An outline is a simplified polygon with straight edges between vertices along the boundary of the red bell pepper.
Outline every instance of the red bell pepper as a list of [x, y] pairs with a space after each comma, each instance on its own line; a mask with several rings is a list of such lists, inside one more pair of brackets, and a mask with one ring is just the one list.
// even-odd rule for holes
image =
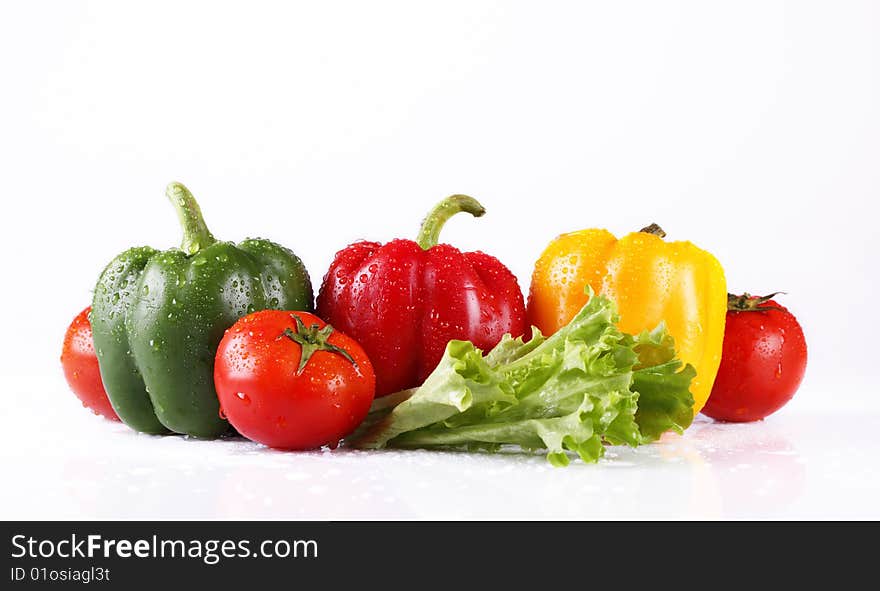
[[480, 251], [464, 253], [447, 244], [438, 244], [440, 230], [449, 218], [460, 211], [481, 217], [486, 211], [475, 199], [462, 195], [453, 195], [440, 202], [425, 219], [416, 241], [399, 239], [386, 243], [359, 241], [338, 252], [323, 281], [317, 300], [317, 314], [338, 330], [357, 340], [366, 351], [375, 369], [378, 396], [420, 385], [437, 365], [449, 340], [469, 340], [485, 352], [495, 346], [506, 332], [518, 337], [527, 330], [523, 296], [516, 278], [511, 271], [495, 258]]

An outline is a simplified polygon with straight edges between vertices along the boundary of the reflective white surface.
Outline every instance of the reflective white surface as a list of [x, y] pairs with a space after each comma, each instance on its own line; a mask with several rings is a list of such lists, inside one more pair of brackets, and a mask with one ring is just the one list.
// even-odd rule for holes
[[0, 499], [0, 519], [15, 519], [391, 519], [878, 519], [880, 490], [880, 412], [875, 408], [828, 411], [793, 403], [764, 422], [752, 424], [717, 424], [701, 416], [682, 438], [671, 434], [656, 444], [635, 449], [611, 448], [598, 466], [574, 462], [566, 469], [554, 469], [540, 455], [443, 453], [420, 451], [361, 452], [344, 450], [289, 453], [270, 450], [244, 440], [205, 441], [141, 435], [82, 410], [60, 380], [13, 379], [17, 415], [7, 418], [0, 452], [5, 476]]

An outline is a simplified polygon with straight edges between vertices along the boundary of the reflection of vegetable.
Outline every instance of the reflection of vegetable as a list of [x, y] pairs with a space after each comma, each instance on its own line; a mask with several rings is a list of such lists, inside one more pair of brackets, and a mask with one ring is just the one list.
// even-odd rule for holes
[[726, 285], [722, 268], [713, 256], [688, 242], [663, 242], [664, 232], [655, 224], [628, 235], [619, 240], [606, 230], [590, 229], [562, 235], [549, 244], [537, 262], [533, 274], [528, 305], [528, 320], [546, 334], [551, 334], [567, 323], [587, 301], [582, 288], [586, 284], [616, 302], [620, 314], [619, 329], [634, 335], [664, 322], [676, 343], [677, 353], [682, 361], [693, 365], [698, 373], [690, 389], [695, 399], [694, 412], [698, 412], [709, 395], [720, 360], [726, 308]]
[[119, 420], [108, 399], [101, 379], [98, 362], [93, 342], [91, 325], [88, 318], [91, 308], [87, 307], [77, 315], [67, 329], [64, 340], [61, 358], [62, 365], [65, 377], [71, 389], [80, 400], [83, 406], [104, 417], [113, 420]]
[[802, 329], [794, 316], [771, 298], [777, 294], [757, 298], [746, 294], [742, 296], [729, 296], [729, 303], [721, 364], [711, 395], [702, 412], [713, 418], [726, 421], [744, 422], [762, 419], [776, 411], [791, 399], [800, 385], [806, 368], [807, 348]]
[[123, 422], [140, 432], [161, 433], [169, 430], [201, 437], [215, 437], [228, 430], [228, 423], [218, 416], [219, 408], [213, 382], [214, 353], [225, 329], [247, 313], [266, 308], [291, 309], [311, 309], [312, 293], [308, 275], [300, 260], [291, 251], [268, 240], [252, 239], [238, 244], [216, 241], [207, 228], [195, 199], [182, 184], [171, 183], [166, 193], [177, 211], [183, 230], [182, 248], [160, 252], [148, 247], [134, 247], [117, 256], [104, 270], [96, 286], [91, 319], [103, 381], [112, 403]]
[[351, 338], [337, 331], [311, 313], [265, 310], [248, 315], [238, 321], [227, 331], [218, 348], [214, 376], [218, 397], [224, 414], [240, 434], [274, 448], [300, 450], [335, 444], [357, 427], [367, 414], [375, 393], [375, 378], [371, 364], [362, 348]]
[[367, 352], [376, 370], [378, 396], [419, 385], [440, 361], [447, 343], [453, 339], [471, 340], [477, 347], [488, 349], [496, 345], [505, 333], [521, 336], [526, 330], [523, 296], [515, 276], [495, 258], [482, 252], [463, 253], [448, 244], [437, 244], [443, 223], [459, 211], [481, 216], [485, 210], [475, 199], [457, 194], [440, 202], [425, 219], [417, 241], [395, 240], [383, 245], [375, 242], [357, 242], [338, 252], [325, 278], [317, 299], [318, 315], [338, 329], [358, 340]]
[[420, 388], [396, 406], [379, 399], [374, 406], [374, 412], [353, 439], [354, 446], [363, 448], [400, 447], [458, 447], [496, 449], [499, 445], [512, 444], [527, 449], [548, 449], [550, 462], [557, 466], [569, 463], [565, 450], [576, 452], [586, 462], [596, 461], [604, 452], [603, 443], [635, 445], [655, 440], [667, 429], [681, 432], [691, 424], [693, 400], [688, 389], [695, 372], [691, 366], [684, 367], [675, 357], [673, 341], [662, 326], [633, 338], [616, 328], [614, 306], [606, 297], [593, 296], [568, 325], [546, 339], [536, 331], [529, 342], [507, 336], [485, 358], [470, 342], [451, 341], [439, 365]]

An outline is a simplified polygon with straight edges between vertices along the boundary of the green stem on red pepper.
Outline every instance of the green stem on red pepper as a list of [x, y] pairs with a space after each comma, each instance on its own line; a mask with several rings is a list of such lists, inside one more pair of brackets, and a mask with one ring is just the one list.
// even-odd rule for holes
[[466, 195], [457, 194], [445, 198], [436, 205], [423, 220], [416, 242], [422, 249], [427, 250], [438, 244], [440, 231], [448, 220], [457, 213], [464, 212], [469, 213], [475, 217], [480, 217], [486, 212], [485, 208], [475, 199]]
[[454, 195], [439, 202], [425, 218], [417, 240], [396, 239], [384, 244], [373, 242], [358, 242], [337, 253], [325, 277], [317, 302], [318, 316], [346, 335], [356, 339], [365, 350], [375, 371], [377, 397], [420, 385], [441, 359], [447, 342], [452, 339], [466, 339], [485, 351], [494, 347], [506, 332], [518, 337], [526, 332], [525, 308], [521, 289], [513, 273], [494, 257], [484, 252], [463, 252], [451, 244], [438, 242], [443, 223], [460, 211], [479, 217], [485, 210], [478, 201], [463, 195]]

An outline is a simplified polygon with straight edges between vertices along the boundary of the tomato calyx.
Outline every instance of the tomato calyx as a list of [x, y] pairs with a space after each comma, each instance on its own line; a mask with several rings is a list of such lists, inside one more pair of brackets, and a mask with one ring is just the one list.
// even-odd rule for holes
[[666, 233], [657, 223], [652, 223], [639, 230], [640, 233], [645, 233], [653, 235], [662, 238], [666, 237]]
[[280, 337], [287, 337], [301, 346], [301, 358], [297, 371], [297, 375], [301, 375], [313, 354], [318, 351], [325, 351], [340, 355], [347, 360], [357, 369], [358, 365], [352, 356], [345, 350], [330, 343], [328, 339], [334, 330], [329, 324], [321, 328], [316, 324], [312, 324], [307, 328], [297, 315], [291, 313], [296, 325], [296, 329], [286, 328]]
[[763, 296], [753, 296], [747, 292], [740, 295], [728, 294], [728, 311], [745, 312], [756, 312], [771, 310], [784, 311], [782, 307], [765, 304], [778, 295], [786, 293], [784, 292], [776, 292]]

